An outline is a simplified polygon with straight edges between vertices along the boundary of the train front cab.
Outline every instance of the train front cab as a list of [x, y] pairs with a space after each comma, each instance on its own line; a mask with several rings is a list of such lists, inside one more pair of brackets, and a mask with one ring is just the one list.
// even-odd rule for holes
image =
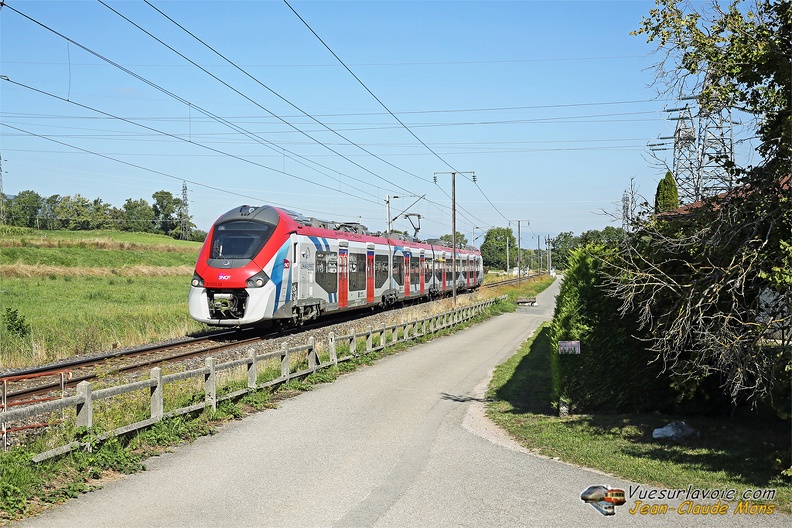
[[251, 207], [245, 206], [231, 211], [220, 217], [210, 231], [198, 257], [188, 297], [189, 312], [194, 319], [209, 324], [221, 326], [239, 326], [259, 323], [273, 313], [281, 285], [283, 267], [274, 262], [280, 257], [283, 261], [287, 248], [280, 245], [288, 239], [276, 209], [268, 207]]

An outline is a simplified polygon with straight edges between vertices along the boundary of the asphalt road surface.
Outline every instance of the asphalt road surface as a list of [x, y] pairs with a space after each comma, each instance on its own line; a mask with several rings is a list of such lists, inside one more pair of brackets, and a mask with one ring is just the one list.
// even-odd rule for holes
[[727, 515], [629, 514], [638, 499], [635, 495], [608, 518], [580, 500], [580, 493], [591, 485], [605, 484], [627, 490], [636, 484], [525, 452], [484, 418], [482, 398], [491, 370], [515, 352], [542, 322], [551, 318], [558, 282], [539, 296], [537, 307], [523, 307], [449, 336], [416, 346], [282, 403], [278, 409], [264, 411], [223, 427], [220, 432], [148, 461], [146, 471], [109, 483], [102, 489], [62, 504], [38, 517], [22, 521], [18, 526], [53, 527], [77, 526], [86, 527], [313, 527], [468, 526], [473, 527], [686, 526], [790, 526], [789, 517], [781, 515], [733, 515], [731, 506]]

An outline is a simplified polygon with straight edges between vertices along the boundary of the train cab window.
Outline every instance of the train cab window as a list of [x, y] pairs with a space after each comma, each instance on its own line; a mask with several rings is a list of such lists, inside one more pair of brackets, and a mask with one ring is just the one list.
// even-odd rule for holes
[[366, 254], [360, 253], [349, 253], [349, 291], [357, 291], [366, 290]]
[[259, 253], [274, 231], [274, 227], [267, 223], [241, 220], [228, 222], [216, 226], [213, 233], [212, 248], [210, 258], [215, 259], [252, 259]]
[[316, 272], [315, 279], [316, 283], [328, 293], [336, 293], [338, 288], [338, 281], [337, 277], [338, 271], [338, 254], [335, 252], [316, 252], [315, 257], [315, 262]]
[[375, 255], [374, 267], [375, 275], [375, 284], [376, 288], [380, 288], [386, 285], [390, 275], [389, 270], [388, 255]]

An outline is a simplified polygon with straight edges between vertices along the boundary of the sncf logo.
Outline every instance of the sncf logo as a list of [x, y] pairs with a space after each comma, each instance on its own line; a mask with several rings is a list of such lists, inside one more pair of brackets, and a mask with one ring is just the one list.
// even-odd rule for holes
[[284, 259], [283, 264], [284, 269], [289, 269], [290, 267], [290, 261], [286, 259]]
[[224, 275], [220, 274], [219, 276], [218, 274], [218, 280], [228, 280], [232, 277], [229, 275]]

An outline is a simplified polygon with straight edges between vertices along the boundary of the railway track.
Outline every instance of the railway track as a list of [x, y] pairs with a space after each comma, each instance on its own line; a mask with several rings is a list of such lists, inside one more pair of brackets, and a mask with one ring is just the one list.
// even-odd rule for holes
[[[253, 344], [273, 338], [292, 335], [302, 332], [349, 321], [359, 318], [359, 314], [343, 314], [325, 318], [320, 321], [285, 330], [259, 329], [248, 329], [218, 330], [168, 343], [151, 345], [123, 350], [118, 350], [19, 371], [0, 376], [0, 388], [2, 395], [0, 410], [20, 405], [30, 404], [60, 396], [81, 382], [94, 380], [100, 375], [133, 373], [157, 365], [173, 363], [211, 354], [216, 354], [238, 347]], [[481, 285], [481, 289], [487, 289], [518, 284], [530, 277], [521, 277]]]
[[[182, 360], [263, 339], [261, 335], [242, 337], [242, 332], [224, 330], [206, 335], [188, 338], [165, 344], [160, 344], [104, 353], [12, 373], [0, 377], [5, 405], [9, 407], [32, 402], [29, 399], [56, 391], [62, 391], [75, 386], [82, 381], [97, 379], [99, 369], [104, 373], [121, 373], [139, 370], [158, 364]], [[15, 391], [8, 390], [13, 385]]]

